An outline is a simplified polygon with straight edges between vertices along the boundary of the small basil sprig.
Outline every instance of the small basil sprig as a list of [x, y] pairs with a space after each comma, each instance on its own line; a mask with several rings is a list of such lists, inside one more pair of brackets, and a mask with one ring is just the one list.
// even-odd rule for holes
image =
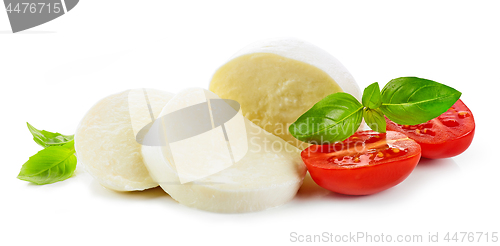
[[52, 146], [61, 146], [67, 143], [72, 140], [73, 140], [74, 136], [72, 135], [64, 135], [56, 132], [56, 133], [49, 132], [44, 130], [39, 130], [32, 126], [31, 124], [27, 123], [28, 128], [33, 136], [33, 140], [38, 144], [44, 148]]
[[53, 183], [65, 180], [72, 176], [76, 168], [77, 160], [75, 153], [73, 135], [64, 135], [43, 130], [38, 130], [28, 123], [27, 122], [28, 127], [34, 138], [33, 138], [35, 142], [45, 148], [36, 154], [30, 157], [28, 161], [24, 163], [17, 178], [21, 180], [28, 181], [40, 185]]
[[364, 118], [368, 126], [375, 131], [386, 132], [386, 123], [384, 115], [395, 123], [407, 125], [414, 125], [426, 122], [437, 117], [448, 110], [461, 96], [460, 92], [450, 87], [431, 80], [414, 77], [401, 77], [388, 82], [381, 91], [377, 82], [370, 85], [364, 90], [361, 103], [351, 95], [342, 92], [329, 95], [320, 101], [300, 117], [289, 128], [290, 133], [299, 140], [315, 144], [325, 144], [344, 140], [356, 132]]

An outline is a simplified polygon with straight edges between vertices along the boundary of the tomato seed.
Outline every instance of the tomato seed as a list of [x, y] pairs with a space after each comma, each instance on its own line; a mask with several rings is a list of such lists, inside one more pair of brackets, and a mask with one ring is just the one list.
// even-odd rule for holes
[[463, 118], [462, 119], [471, 115], [467, 112], [465, 111], [461, 111], [459, 112], [458, 113], [459, 118]]
[[437, 134], [431, 129], [425, 129], [424, 128], [423, 133], [429, 135], [434, 136]]
[[448, 126], [449, 127], [455, 127], [459, 125], [458, 121], [454, 119], [447, 119], [442, 121], [444, 125]]

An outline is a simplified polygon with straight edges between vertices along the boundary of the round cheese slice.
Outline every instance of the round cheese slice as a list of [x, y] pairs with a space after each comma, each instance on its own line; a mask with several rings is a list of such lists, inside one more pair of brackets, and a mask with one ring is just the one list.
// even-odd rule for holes
[[155, 119], [169, 100], [174, 96], [170, 93], [151, 89], [137, 89], [126, 91], [106, 97], [98, 102], [89, 110], [80, 123], [75, 134], [75, 147], [78, 158], [78, 162], [84, 166], [86, 171], [105, 187], [117, 191], [129, 191], [142, 190], [158, 186], [156, 182], [151, 178], [144, 164], [141, 153], [141, 146], [136, 140], [137, 133]]
[[300, 116], [316, 103], [328, 95], [341, 91], [349, 93], [359, 100], [361, 99], [361, 92], [353, 77], [339, 61], [325, 51], [309, 43], [295, 39], [272, 39], [255, 43], [241, 50], [215, 72], [210, 83], [209, 89], [222, 98], [235, 100], [239, 102], [244, 116], [267, 131], [302, 149], [308, 145], [296, 139], [288, 132], [289, 126]]
[[[296, 194], [302, 183], [306, 173], [306, 169], [300, 157], [300, 150], [254, 124], [240, 115], [220, 124], [216, 123], [218, 115], [214, 109], [215, 99], [220, 99], [210, 91], [195, 88], [182, 91], [169, 101], [161, 113], [159, 118], [164, 120], [164, 127], [170, 127], [167, 121], [182, 118], [187, 118], [185, 124], [179, 124], [179, 128], [186, 128], [199, 134], [189, 134], [189, 138], [177, 138], [173, 141], [173, 136], [179, 132], [185, 132], [185, 129], [168, 129], [173, 133], [166, 135], [166, 146], [154, 146], [142, 145], [142, 153], [146, 165], [153, 179], [174, 199], [180, 203], [190, 207], [214, 212], [231, 213], [258, 211], [284, 204], [292, 199]], [[193, 124], [192, 120], [200, 121], [207, 120], [213, 122], [205, 124], [213, 126], [206, 128], [204, 132], [192, 128]], [[207, 118], [202, 116], [204, 110], [198, 106], [211, 107], [211, 117]], [[199, 113], [192, 113], [195, 108]]]

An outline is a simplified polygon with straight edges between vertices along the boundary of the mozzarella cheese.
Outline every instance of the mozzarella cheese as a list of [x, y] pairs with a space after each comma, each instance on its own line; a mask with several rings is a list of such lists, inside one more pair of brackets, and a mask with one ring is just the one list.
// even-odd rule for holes
[[92, 175], [103, 186], [116, 191], [127, 191], [142, 190], [158, 186], [156, 182], [151, 178], [144, 164], [141, 153], [141, 146], [136, 140], [137, 133], [145, 126], [158, 116], [161, 110], [173, 95], [162, 91], [150, 89], [138, 89], [136, 90], [129, 90], [109, 96], [98, 102], [89, 110], [80, 123], [75, 134], [75, 147], [78, 158], [78, 162], [84, 166], [86, 171]]
[[288, 127], [300, 116], [320, 100], [330, 94], [342, 91], [352, 94], [359, 100], [361, 99], [361, 92], [353, 77], [338, 60], [323, 50], [313, 45], [297, 39], [273, 39], [255, 43], [241, 50], [215, 72], [211, 81], [209, 89], [222, 98], [235, 100], [239, 102], [244, 116], [267, 131], [302, 149], [308, 145], [296, 139], [288, 132]]
[[[142, 145], [142, 155], [146, 165], [153, 179], [174, 199], [184, 205], [208, 211], [229, 213], [258, 211], [277, 206], [285, 203], [293, 198], [302, 184], [306, 169], [300, 157], [300, 150], [259, 127], [241, 116], [242, 121], [235, 121], [225, 124], [228, 143], [217, 143], [215, 139], [222, 136], [219, 127], [213, 127], [206, 132], [180, 141], [189, 141], [183, 151], [175, 151], [168, 142], [163, 146]], [[177, 112], [218, 98], [215, 94], [203, 89], [189, 89], [179, 93], [165, 106], [160, 115], [161, 119]], [[226, 146], [232, 148], [234, 163], [222, 165], [224, 159]], [[197, 175], [195, 179], [183, 180], [182, 176], [193, 177], [187, 174], [192, 171]], [[186, 160], [192, 160], [191, 168], [185, 168]], [[247, 154], [235, 154], [243, 149]], [[243, 124], [244, 128], [232, 127], [239, 124]], [[209, 139], [202, 137], [207, 134], [211, 134]], [[220, 149], [213, 149], [215, 145], [220, 145]], [[200, 116], [193, 119], [203, 119], [200, 112]], [[184, 124], [191, 125], [191, 121]], [[193, 139], [199, 137], [200, 141]]]

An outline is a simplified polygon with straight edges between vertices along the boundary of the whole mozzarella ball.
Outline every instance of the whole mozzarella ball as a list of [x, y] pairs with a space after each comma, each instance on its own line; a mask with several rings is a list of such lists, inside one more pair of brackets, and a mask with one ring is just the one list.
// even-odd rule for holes
[[361, 92], [353, 77], [339, 61], [325, 51], [309, 43], [296, 39], [270, 39], [252, 44], [238, 52], [225, 64], [220, 67], [214, 74], [210, 83], [209, 89], [222, 98], [235, 100], [240, 103], [244, 116], [267, 131], [302, 149], [308, 145], [296, 139], [288, 132], [288, 127], [299, 117], [319, 101], [330, 94], [343, 91], [348, 93], [361, 100]]

